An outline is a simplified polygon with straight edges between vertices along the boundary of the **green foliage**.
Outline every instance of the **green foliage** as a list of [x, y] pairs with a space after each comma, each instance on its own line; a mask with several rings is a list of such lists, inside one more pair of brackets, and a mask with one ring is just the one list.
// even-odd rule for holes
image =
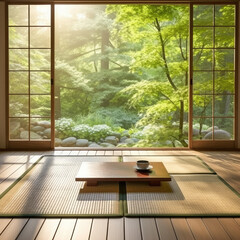
[[58, 137], [60, 138], [64, 138], [72, 136], [72, 126], [73, 128], [75, 124], [73, 120], [69, 118], [68, 119], [66, 118], [62, 118], [55, 121], [55, 126], [57, 134]]

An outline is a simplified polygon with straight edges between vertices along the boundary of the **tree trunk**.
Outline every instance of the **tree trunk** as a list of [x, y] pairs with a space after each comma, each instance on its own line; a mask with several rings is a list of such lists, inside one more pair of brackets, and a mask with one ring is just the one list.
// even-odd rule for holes
[[102, 55], [101, 64], [101, 70], [108, 70], [109, 68], [109, 60], [107, 56], [106, 55], [106, 50], [109, 45], [109, 31], [107, 30], [103, 30], [102, 33], [101, 51]]

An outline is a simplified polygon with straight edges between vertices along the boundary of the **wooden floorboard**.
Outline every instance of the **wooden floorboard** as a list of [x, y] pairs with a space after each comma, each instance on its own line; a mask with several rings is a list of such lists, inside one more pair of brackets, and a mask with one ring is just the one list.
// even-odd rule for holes
[[33, 218], [31, 219], [30, 219], [22, 230], [20, 234], [18, 236], [17, 240], [35, 239], [35, 238], [37, 235], [45, 220], [44, 218]]
[[159, 234], [161, 240], [177, 240], [175, 232], [173, 228], [172, 222], [171, 222], [170, 218], [156, 218], [156, 222]]
[[140, 240], [142, 239], [140, 223], [140, 219], [138, 218], [125, 218], [125, 240]]
[[90, 236], [89, 240], [106, 240], [107, 234], [108, 223], [108, 219], [107, 218], [103, 218], [97, 219], [98, 218], [94, 219], [93, 220]]
[[141, 226], [142, 236], [143, 240], [159, 240], [159, 237], [157, 228], [156, 223], [154, 218], [140, 218], [140, 222]]
[[108, 229], [107, 240], [124, 240], [124, 218], [110, 218], [109, 221], [108, 225]]
[[[189, 240], [193, 239], [198, 240], [238, 240], [240, 235], [240, 218], [237, 217], [233, 218], [227, 218], [130, 218], [80, 218], [74, 219], [46, 218], [0, 218], [0, 240], [25, 239], [61, 239], [102, 240], [142, 240], [140, 239], [153, 240], [159, 239], [164, 240]], [[109, 150], [103, 151], [79, 150], [60, 150], [62, 151], [30, 152], [0, 152], [0, 181], [3, 181], [0, 185], [0, 192], [5, 190], [39, 158], [41, 154], [50, 155], [79, 156], [119, 156], [134, 155], [138, 156], [155, 155], [197, 155], [200, 157], [235, 189], [240, 192], [240, 153], [236, 152], [209, 152], [187, 151], [146, 151], [142, 150], [130, 151]]]
[[89, 219], [82, 218], [84, 219], [77, 219], [77, 222], [75, 228], [73, 232], [72, 240], [80, 240], [78, 239], [84, 240], [88, 240], [90, 235], [92, 223], [93, 219], [89, 218]]

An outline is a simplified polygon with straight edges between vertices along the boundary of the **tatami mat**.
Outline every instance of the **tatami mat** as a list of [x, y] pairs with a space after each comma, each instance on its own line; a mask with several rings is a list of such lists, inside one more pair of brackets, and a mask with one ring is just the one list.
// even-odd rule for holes
[[190, 174], [199, 173], [213, 173], [214, 171], [207, 166], [201, 159], [196, 156], [187, 155], [183, 156], [184, 155], [178, 156], [171, 156], [167, 155], [169, 156], [124, 156], [123, 159], [124, 162], [135, 162], [138, 160], [147, 160], [151, 162], [163, 162], [163, 163], [167, 170], [170, 174], [185, 174], [192, 173]]
[[111, 161], [118, 162], [118, 157], [55, 157], [48, 156], [50, 157], [43, 157], [30, 172], [25, 175], [13, 188], [8, 191], [0, 201], [0, 215], [19, 216], [67, 216], [109, 216], [120, 215], [122, 214], [121, 203], [119, 200], [119, 183], [100, 183], [95, 187], [89, 187], [85, 186], [85, 182], [76, 182], [75, 177], [80, 167], [82, 161]]
[[227, 215], [236, 216], [240, 216], [240, 197], [226, 185], [217, 175], [209, 174], [201, 174], [191, 175], [172, 175], [172, 182], [162, 182], [162, 186], [155, 187], [150, 186], [146, 183], [127, 182], [126, 187], [127, 196], [125, 214], [128, 216], [142, 216], [146, 215], [157, 216], [229, 216]]

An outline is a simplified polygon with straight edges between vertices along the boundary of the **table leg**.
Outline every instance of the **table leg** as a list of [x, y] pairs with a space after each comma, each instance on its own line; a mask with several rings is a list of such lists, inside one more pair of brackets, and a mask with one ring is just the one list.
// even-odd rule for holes
[[96, 181], [87, 181], [87, 186], [97, 186], [98, 182]]
[[149, 184], [151, 186], [161, 186], [161, 182], [159, 181], [150, 181]]

